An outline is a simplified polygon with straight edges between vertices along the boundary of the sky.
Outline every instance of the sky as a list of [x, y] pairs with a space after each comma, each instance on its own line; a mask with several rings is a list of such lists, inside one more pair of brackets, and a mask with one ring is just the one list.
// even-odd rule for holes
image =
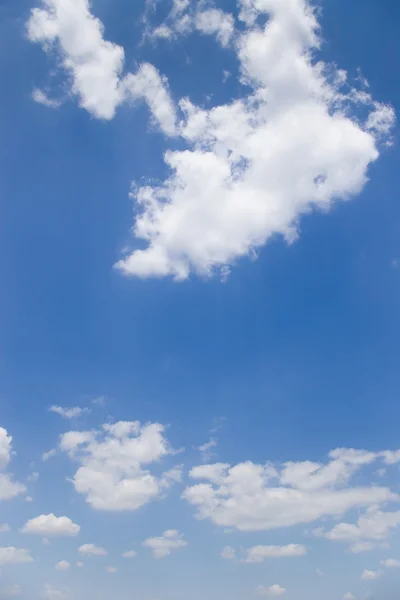
[[241, 600], [279, 598], [293, 600], [396, 600], [400, 586], [400, 459], [399, 418], [400, 182], [397, 114], [400, 109], [398, 73], [400, 6], [393, 0], [134, 0], [0, 0], [0, 300], [0, 599], [95, 600]]

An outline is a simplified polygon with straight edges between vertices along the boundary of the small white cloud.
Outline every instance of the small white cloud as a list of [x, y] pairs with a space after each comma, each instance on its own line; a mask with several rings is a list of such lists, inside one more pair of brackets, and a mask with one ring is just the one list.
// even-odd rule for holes
[[280, 597], [286, 594], [286, 589], [277, 584], [275, 584], [269, 587], [266, 587], [262, 585], [257, 586], [256, 590], [255, 591], [256, 595], [262, 596], [279, 597]]
[[81, 568], [85, 567], [84, 566], [84, 563], [81, 561], [77, 561], [76, 563], [76, 567]]
[[70, 564], [69, 562], [65, 560], [61, 560], [56, 564], [55, 569], [61, 571], [65, 571], [69, 569], [70, 568]]
[[27, 481], [31, 483], [37, 482], [37, 481], [39, 478], [39, 473], [37, 472], [33, 472], [32, 474], [27, 477]]
[[31, 496], [27, 496], [24, 498], [25, 502], [31, 503], [32, 501], [33, 503], [33, 498]]
[[356, 600], [356, 598], [352, 593], [348, 592], [349, 593], [344, 594], [343, 599], [344, 600]]
[[76, 536], [80, 530], [80, 526], [76, 524], [69, 518], [65, 516], [57, 517], [52, 513], [47, 515], [41, 515], [27, 521], [21, 530], [22, 533], [53, 537]]
[[290, 544], [285, 546], [266, 546], [260, 545], [252, 547], [247, 550], [247, 555], [244, 560], [244, 562], [251, 563], [263, 563], [266, 559], [277, 558], [300, 557], [307, 554], [307, 549], [305, 546], [296, 544]]
[[[0, 473], [0, 500], [9, 500], [26, 491], [26, 486], [19, 482], [15, 482], [10, 474], [6, 473]], [[12, 448], [12, 437], [8, 435], [8, 431], [0, 426], [0, 471], [4, 470], [9, 465], [13, 453]]]
[[8, 523], [2, 523], [4, 524], [0, 524], [0, 533], [6, 533], [10, 531], [10, 525], [9, 527]]
[[234, 548], [230, 546], [224, 546], [226, 547], [222, 550], [221, 555], [222, 558], [228, 560], [234, 560], [236, 557], [236, 552]]
[[55, 405], [49, 407], [49, 411], [55, 413], [59, 415], [65, 419], [72, 419], [80, 417], [84, 414], [88, 414], [90, 411], [90, 409], [76, 406], [75, 407], [67, 408]]
[[107, 550], [105, 548], [97, 546], [94, 544], [85, 544], [79, 547], [79, 553], [87, 555], [102, 556], [104, 556], [108, 554]]
[[12, 547], [4, 547], [0, 549], [0, 566], [12, 564], [16, 564], [32, 562], [33, 560], [28, 549], [24, 549]]
[[137, 556], [137, 552], [133, 550], [130, 550], [123, 553], [122, 552], [122, 557], [126, 559], [136, 558], [135, 557]]
[[117, 568], [109, 566], [109, 567], [106, 568], [106, 572], [111, 573], [109, 574], [114, 574], [118, 572]]
[[67, 595], [61, 591], [54, 588], [50, 585], [46, 584], [40, 596], [46, 600], [67, 600]]
[[359, 542], [355, 544], [354, 544], [350, 547], [350, 551], [354, 554], [357, 554], [366, 552], [371, 551], [375, 548], [375, 544], [371, 542]]
[[159, 559], [163, 558], [171, 554], [172, 551], [187, 546], [187, 542], [183, 538], [183, 534], [181, 534], [176, 530], [166, 530], [162, 536], [158, 537], [148, 538], [143, 542], [143, 546], [150, 548], [152, 550], [154, 558]]
[[216, 447], [219, 441], [215, 438], [211, 438], [209, 441], [199, 446], [198, 449], [202, 456], [202, 460], [207, 463], [213, 455], [212, 449]]
[[49, 98], [47, 94], [42, 90], [37, 88], [35, 88], [32, 93], [32, 99], [37, 103], [47, 107], [55, 109], [60, 107], [61, 105], [61, 101]]
[[400, 560], [396, 559], [387, 559], [381, 561], [381, 566], [385, 567], [386, 568], [400, 568]]
[[51, 458], [56, 455], [57, 451], [56, 449], [52, 449], [48, 451], [43, 453], [41, 459], [42, 457], [42, 461], [45, 462]]
[[364, 570], [361, 576], [361, 579], [364, 580], [375, 580], [381, 577], [382, 576], [382, 572], [380, 571], [376, 571], [365, 569], [367, 570]]

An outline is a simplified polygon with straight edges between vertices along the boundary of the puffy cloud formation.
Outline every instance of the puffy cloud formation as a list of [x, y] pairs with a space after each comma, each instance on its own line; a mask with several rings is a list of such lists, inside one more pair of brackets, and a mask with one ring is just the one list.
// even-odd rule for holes
[[70, 568], [70, 564], [69, 562], [65, 560], [62, 560], [58, 562], [55, 567], [57, 571], [65, 571], [69, 569]]
[[383, 503], [400, 500], [399, 496], [386, 487], [353, 485], [352, 480], [355, 475], [381, 457], [381, 453], [373, 453], [362, 450], [346, 449], [337, 449], [329, 453], [329, 461], [325, 464], [308, 461], [300, 462], [288, 462], [277, 468], [268, 463], [263, 465], [253, 463], [249, 461], [232, 466], [228, 464], [219, 463], [194, 467], [190, 472], [190, 478], [202, 481], [186, 488], [182, 497], [197, 508], [196, 515], [198, 519], [210, 519], [218, 525], [225, 527], [234, 527], [241, 531], [265, 530], [308, 523], [330, 516], [339, 517], [351, 509], [370, 507], [369, 517], [373, 516], [372, 522], [365, 526], [378, 537], [383, 535], [382, 531], [387, 532], [388, 522], [392, 524], [396, 514], [376, 512], [376, 507]]
[[128, 422], [122, 421], [112, 425], [106, 424], [98, 431], [70, 431], [61, 436], [60, 449], [80, 464], [72, 480], [77, 492], [84, 495], [88, 503], [96, 509], [105, 510], [134, 510], [158, 497], [175, 481], [180, 478], [180, 470], [173, 469], [158, 476], [151, 473], [149, 467], [173, 451], [164, 435], [164, 426], [156, 423], [142, 425], [138, 422]]
[[32, 562], [33, 558], [31, 557], [30, 552], [26, 549], [17, 548], [13, 547], [4, 547], [0, 549], [0, 566]]
[[80, 526], [76, 524], [69, 518], [65, 516], [57, 517], [53, 513], [46, 515], [43, 514], [27, 521], [21, 530], [22, 533], [31, 534], [49, 537], [67, 537], [76, 536], [80, 530]]
[[[171, 276], [179, 280], [186, 279], [192, 272], [206, 276], [222, 270], [224, 278], [233, 263], [242, 257], [252, 256], [277, 233], [290, 242], [297, 238], [299, 217], [313, 210], [327, 211], [337, 201], [347, 199], [361, 191], [366, 183], [368, 166], [378, 158], [378, 142], [385, 142], [394, 121], [394, 110], [374, 101], [368, 92], [354, 89], [348, 84], [345, 72], [317, 59], [320, 44], [319, 26], [315, 12], [307, 0], [238, 0], [242, 27], [236, 32], [233, 46], [240, 66], [242, 80], [251, 90], [249, 94], [208, 110], [195, 105], [186, 97], [178, 103], [183, 116], [178, 131], [187, 148], [167, 152], [164, 159], [171, 172], [164, 182], [133, 188], [132, 197], [141, 211], [134, 224], [134, 236], [146, 244], [145, 248], [136, 249], [116, 264], [123, 274], [145, 277]], [[203, 31], [216, 32], [216, 14], [212, 11], [195, 22], [202, 23]], [[174, 27], [185, 32], [192, 22], [183, 11], [178, 11], [173, 18]], [[260, 26], [258, 17], [268, 16], [265, 26]], [[168, 28], [157, 32], [168, 37]], [[360, 113], [369, 115], [361, 120]]]
[[[112, 119], [118, 106], [124, 102], [142, 99], [146, 101], [155, 119], [166, 134], [171, 135], [175, 133], [175, 111], [164, 82], [156, 69], [151, 65], [142, 64], [137, 74], [123, 77], [124, 57], [123, 48], [103, 38], [103, 24], [90, 13], [89, 0], [41, 0], [41, 8], [34, 8], [27, 25], [27, 35], [32, 42], [41, 43], [46, 50], [54, 49], [60, 57], [64, 69], [70, 74], [72, 82], [72, 93], [78, 98], [80, 106], [97, 118], [104, 119]], [[50, 101], [43, 92], [36, 90], [34, 96], [35, 101], [55, 107], [58, 105], [57, 101]]]
[[376, 571], [365, 569], [367, 570], [364, 570], [361, 576], [361, 579], [364, 580], [374, 580], [378, 579], [382, 576], [382, 572], [380, 571]]
[[381, 561], [381, 566], [385, 567], [386, 568], [400, 568], [400, 560], [396, 559], [387, 559]]
[[77, 418], [81, 416], [86, 413], [90, 412], [90, 409], [76, 406], [77, 407], [65, 408], [57, 405], [53, 405], [49, 407], [49, 411], [57, 414], [66, 419], [70, 419]]
[[19, 482], [15, 482], [10, 474], [1, 472], [8, 466], [11, 460], [12, 452], [12, 437], [8, 435], [8, 431], [0, 426], [0, 500], [9, 500], [20, 494], [24, 493], [26, 490], [26, 486]]
[[260, 596], [279, 597], [284, 596], [286, 593], [286, 589], [277, 584], [275, 584], [269, 587], [266, 587], [262, 585], [257, 586], [256, 590], [255, 591], [256, 595]]
[[159, 559], [163, 558], [171, 554], [172, 551], [187, 546], [187, 542], [183, 538], [184, 535], [175, 530], [166, 530], [161, 537], [154, 537], [146, 539], [143, 543], [144, 546], [152, 550], [154, 558]]
[[83, 544], [79, 549], [79, 553], [86, 555], [103, 556], [107, 555], [108, 553], [106, 549], [102, 547], [97, 546], [94, 544]]

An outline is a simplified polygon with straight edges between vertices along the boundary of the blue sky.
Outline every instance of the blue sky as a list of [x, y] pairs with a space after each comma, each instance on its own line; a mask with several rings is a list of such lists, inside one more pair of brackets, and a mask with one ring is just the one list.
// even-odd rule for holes
[[0, 68], [4, 84], [0, 90], [0, 270], [2, 293], [0, 297], [0, 598], [64, 600], [107, 599], [113, 594], [124, 600], [244, 600], [260, 597], [294, 600], [395, 600], [400, 585], [399, 404], [400, 189], [397, 114], [400, 102], [397, 72], [399, 6], [392, 0], [323, 0], [317, 5], [301, 0], [148, 1], [70, 0], [1, 0], [0, 5]]

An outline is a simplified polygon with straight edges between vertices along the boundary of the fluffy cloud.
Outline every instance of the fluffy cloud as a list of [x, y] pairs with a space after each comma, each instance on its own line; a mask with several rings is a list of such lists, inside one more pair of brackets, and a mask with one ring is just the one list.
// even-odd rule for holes
[[262, 563], [266, 560], [272, 558], [276, 558], [299, 557], [307, 554], [307, 549], [304, 545], [291, 544], [284, 546], [266, 546], [260, 545], [252, 547], [247, 550], [247, 554], [243, 562], [252, 563]]
[[102, 547], [97, 546], [94, 544], [83, 544], [79, 549], [79, 553], [86, 555], [103, 556], [107, 555], [108, 553], [106, 549]]
[[62, 560], [56, 564], [55, 569], [61, 571], [65, 571], [69, 569], [70, 568], [70, 564], [68, 561]]
[[[79, 100], [79, 104], [94, 116], [101, 119], [112, 119], [118, 106], [124, 102], [141, 99], [145, 100], [164, 133], [173, 134], [175, 130], [175, 114], [173, 104], [169, 97], [165, 84], [155, 68], [150, 65], [143, 65], [135, 76], [131, 74], [122, 78], [124, 63], [124, 48], [103, 39], [103, 23], [91, 14], [88, 0], [41, 0], [42, 7], [33, 9], [27, 25], [28, 38], [33, 42], [42, 44], [45, 49], [54, 49], [61, 58], [62, 65], [72, 78], [72, 92]], [[36, 92], [35, 100], [46, 104], [46, 96]]]
[[175, 530], [166, 530], [162, 536], [158, 537], [148, 538], [143, 542], [143, 546], [151, 549], [153, 553], [154, 558], [159, 559], [163, 558], [171, 554], [172, 551], [187, 546], [187, 542], [183, 539], [183, 535]]
[[286, 594], [286, 589], [277, 584], [275, 584], [269, 587], [266, 587], [262, 585], [257, 586], [257, 587], [255, 591], [256, 595], [263, 596], [278, 597], [282, 596]]
[[367, 570], [364, 570], [361, 576], [361, 579], [364, 580], [375, 580], [381, 577], [382, 576], [382, 572], [380, 571], [376, 571], [365, 569]]
[[[378, 144], [384, 141], [394, 121], [394, 113], [391, 108], [375, 102], [367, 92], [352, 89], [346, 79], [346, 73], [317, 59], [320, 42], [316, 14], [306, 0], [238, 0], [243, 29], [236, 34], [234, 47], [240, 66], [242, 81], [252, 89], [247, 96], [206, 110], [183, 98], [179, 104], [183, 117], [178, 130], [186, 149], [168, 151], [164, 157], [171, 174], [165, 181], [133, 189], [132, 195], [141, 212], [136, 219], [133, 231], [137, 239], [144, 241], [147, 247], [134, 250], [116, 264], [123, 274], [144, 277], [170, 276], [183, 280], [193, 272], [204, 275], [222, 272], [225, 277], [231, 265], [241, 257], [252, 256], [277, 233], [290, 242], [297, 238], [299, 217], [313, 210], [327, 211], [336, 202], [360, 193], [367, 181], [368, 166], [379, 157]], [[211, 32], [215, 18], [209, 15], [196, 21]], [[185, 14], [174, 21], [185, 33]], [[269, 16], [266, 25], [260, 28], [258, 16]], [[366, 112], [370, 115], [362, 121], [356, 115]]]
[[315, 535], [334, 541], [351, 542], [350, 550], [354, 553], [358, 553], [372, 550], [375, 546], [374, 542], [385, 540], [389, 535], [392, 529], [397, 528], [400, 524], [400, 511], [392, 512], [384, 512], [372, 506], [362, 515], [358, 519], [356, 524], [351, 524], [343, 522], [336, 525], [329, 532], [322, 529], [315, 530]]
[[21, 530], [22, 533], [31, 534], [49, 537], [63, 537], [76, 536], [80, 530], [80, 526], [76, 524], [69, 518], [65, 516], [57, 517], [53, 513], [46, 515], [41, 515], [27, 521]]
[[4, 547], [0, 549], [0, 566], [32, 562], [32, 558], [28, 550], [19, 548], [11, 547]]
[[[225, 527], [234, 527], [242, 531], [265, 530], [313, 522], [327, 516], [337, 517], [352, 509], [366, 507], [374, 507], [389, 501], [399, 501], [399, 496], [386, 487], [353, 485], [351, 480], [360, 470], [379, 458], [379, 454], [349, 449], [338, 449], [330, 453], [327, 464], [309, 462], [289, 462], [277, 468], [268, 463], [263, 465], [250, 462], [241, 463], [234, 466], [219, 463], [194, 467], [190, 472], [190, 477], [201, 482], [186, 488], [182, 497], [196, 507], [198, 519], [210, 519], [218, 525]], [[388, 523], [392, 524], [397, 518], [397, 513], [381, 513], [371, 509], [365, 517], [369, 530], [377, 540], [387, 529]]]
[[385, 567], [386, 568], [400, 568], [400, 560], [396, 559], [387, 559], [381, 561], [381, 566]]
[[49, 406], [49, 411], [57, 414], [66, 419], [71, 419], [79, 417], [86, 413], [90, 412], [90, 409], [86, 408], [82, 408], [77, 406], [75, 407], [67, 408], [55, 405]]
[[[26, 486], [19, 482], [15, 482], [10, 474], [0, 472], [0, 500], [9, 500], [20, 494], [24, 493], [26, 490]], [[4, 470], [10, 463], [12, 454], [12, 437], [8, 435], [8, 431], [0, 426], [0, 471]]]
[[164, 435], [164, 426], [154, 423], [142, 425], [138, 422], [119, 422], [112, 425], [105, 424], [100, 431], [69, 431], [61, 437], [60, 448], [81, 465], [76, 472], [72, 480], [77, 492], [84, 495], [91, 506], [101, 510], [134, 510], [160, 496], [180, 475], [179, 469], [173, 469], [157, 476], [149, 472], [149, 466], [173, 452]]

